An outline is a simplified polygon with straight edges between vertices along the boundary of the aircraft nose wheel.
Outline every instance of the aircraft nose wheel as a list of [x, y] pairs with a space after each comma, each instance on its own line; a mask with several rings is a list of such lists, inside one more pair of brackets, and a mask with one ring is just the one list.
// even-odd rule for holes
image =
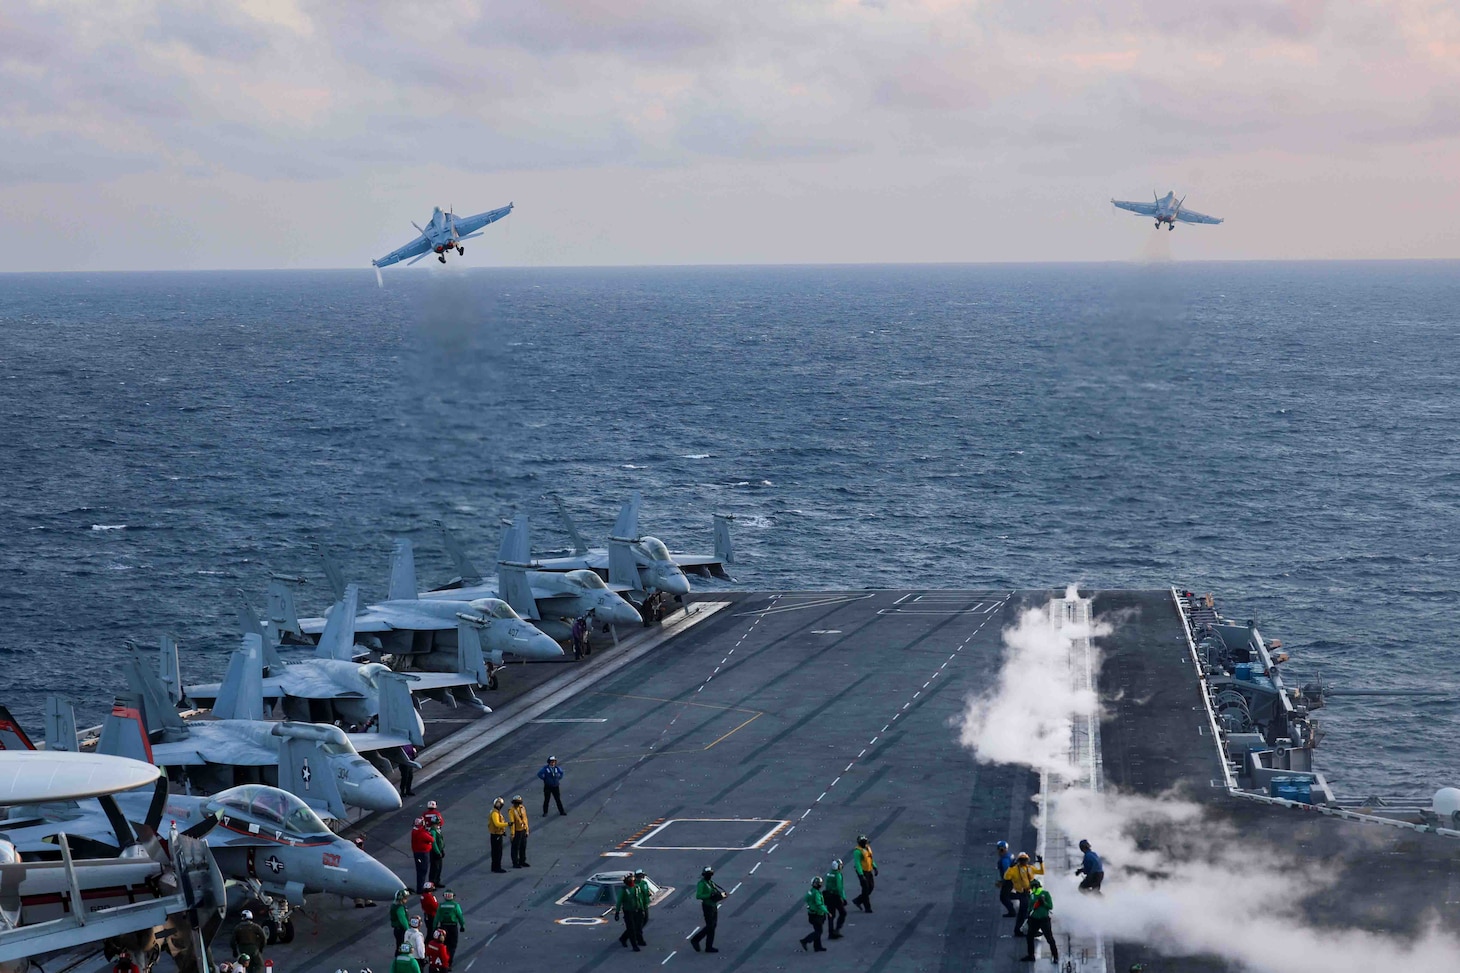
[[1174, 229], [1174, 224], [1170, 224], [1167, 226], [1168, 232], [1175, 230]]

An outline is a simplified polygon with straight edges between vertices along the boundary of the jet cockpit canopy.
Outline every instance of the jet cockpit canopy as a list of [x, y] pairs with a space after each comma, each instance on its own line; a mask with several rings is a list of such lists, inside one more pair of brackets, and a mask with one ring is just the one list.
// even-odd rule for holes
[[645, 536], [640, 540], [640, 545], [651, 560], [663, 562], [669, 562], [671, 558], [666, 546], [663, 542], [653, 536]]
[[296, 796], [280, 789], [260, 784], [245, 784], [223, 791], [213, 797], [211, 805], [226, 816], [232, 813], [251, 822], [299, 836], [331, 835], [330, 830], [312, 809]]
[[520, 618], [507, 602], [496, 598], [483, 598], [470, 602], [471, 607], [489, 617], [502, 620], [520, 620]]
[[590, 569], [577, 569], [565, 573], [564, 577], [571, 579], [580, 586], [591, 589], [606, 589], [607, 585], [600, 576]]

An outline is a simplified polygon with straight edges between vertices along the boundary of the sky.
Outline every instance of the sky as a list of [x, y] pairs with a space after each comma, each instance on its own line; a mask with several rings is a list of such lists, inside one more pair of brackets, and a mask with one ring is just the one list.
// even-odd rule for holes
[[[1035, 0], [466, 0], [177, 2], [6, 0], [0, 12], [0, 267], [7, 271], [358, 267], [411, 239], [436, 204], [466, 215], [514, 202], [517, 211], [469, 245], [466, 264], [480, 266], [1118, 260], [1460, 258], [1460, 6], [1450, 0], [1254, 0], [1050, 2]], [[1171, 190], [1226, 224], [1161, 230], [1108, 204]]]

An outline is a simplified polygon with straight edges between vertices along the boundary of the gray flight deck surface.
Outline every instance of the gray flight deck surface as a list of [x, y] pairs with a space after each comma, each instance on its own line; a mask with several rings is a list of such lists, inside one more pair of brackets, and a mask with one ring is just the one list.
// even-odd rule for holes
[[[712, 594], [732, 604], [632, 661], [417, 787], [405, 810], [368, 819], [366, 848], [413, 883], [407, 831], [429, 798], [441, 802], [449, 847], [443, 879], [463, 904], [467, 926], [454, 966], [565, 971], [700, 966], [729, 971], [836, 965], [837, 970], [969, 970], [1018, 968], [1024, 945], [1011, 939], [993, 887], [993, 842], [1004, 837], [1016, 848], [1035, 848], [1032, 810], [1040, 779], [1025, 768], [980, 765], [958, 744], [956, 724], [968, 696], [990, 688], [1000, 672], [1002, 632], [1020, 607], [1045, 602], [1055, 591], [867, 591]], [[1098, 593], [1095, 609], [1139, 608], [1105, 640], [1100, 693], [1111, 714], [1101, 731], [1108, 785], [1151, 794], [1180, 784], [1273, 838], [1275, 828], [1306, 828], [1301, 852], [1322, 855], [1355, 825], [1240, 804], [1209, 786], [1218, 771], [1182, 629], [1168, 591]], [[393, 943], [384, 906], [363, 910], [315, 896], [292, 944], [267, 953], [284, 973], [388, 968]], [[845, 859], [849, 897], [857, 887], [849, 856], [857, 833], [869, 834], [880, 868], [872, 915], [852, 909], [844, 933], [825, 956], [804, 955], [796, 941], [809, 930], [801, 900], [810, 880], [836, 857]], [[644, 954], [620, 948], [618, 923], [591, 924], [602, 910], [555, 904], [594, 871], [640, 868], [674, 892], [652, 909]], [[493, 797], [522, 793], [532, 822], [528, 869], [490, 873], [486, 821]], [[685, 939], [700, 923], [694, 881], [707, 863], [732, 896], [721, 905], [717, 956], [696, 955]], [[563, 764], [566, 817], [541, 815], [541, 786], [534, 775], [550, 752]], [[1356, 921], [1391, 927], [1375, 896], [1355, 883], [1341, 890]], [[1394, 838], [1386, 834], [1366, 852], [1398, 893], [1407, 861], [1394, 861]], [[1453, 884], [1455, 849], [1422, 849], [1441, 858], [1425, 877]], [[1116, 947], [1116, 970], [1145, 957], [1124, 943]], [[593, 663], [625, 650], [602, 648]]]

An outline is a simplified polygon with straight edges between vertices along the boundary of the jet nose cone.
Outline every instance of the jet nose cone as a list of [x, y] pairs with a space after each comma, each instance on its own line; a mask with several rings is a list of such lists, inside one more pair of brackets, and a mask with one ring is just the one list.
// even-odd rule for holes
[[361, 808], [372, 811], [387, 811], [402, 808], [402, 799], [395, 787], [383, 776], [376, 774], [370, 778], [361, 782], [355, 793], [352, 803]]
[[520, 657], [532, 660], [541, 660], [550, 661], [561, 657], [565, 654], [557, 641], [540, 631], [533, 630], [525, 636], [519, 635], [516, 640], [513, 651]]
[[673, 595], [687, 595], [690, 591], [690, 585], [683, 572], [676, 569], [670, 572], [664, 572], [658, 580], [657, 584], [661, 591]]
[[626, 601], [614, 595], [613, 600], [605, 600], [595, 612], [598, 622], [613, 625], [636, 625], [642, 623], [642, 618], [636, 609]]
[[406, 887], [401, 879], [378, 861], [366, 854], [360, 853], [358, 859], [353, 860], [348, 872], [346, 883], [352, 895], [359, 897], [390, 902], [397, 892]]

